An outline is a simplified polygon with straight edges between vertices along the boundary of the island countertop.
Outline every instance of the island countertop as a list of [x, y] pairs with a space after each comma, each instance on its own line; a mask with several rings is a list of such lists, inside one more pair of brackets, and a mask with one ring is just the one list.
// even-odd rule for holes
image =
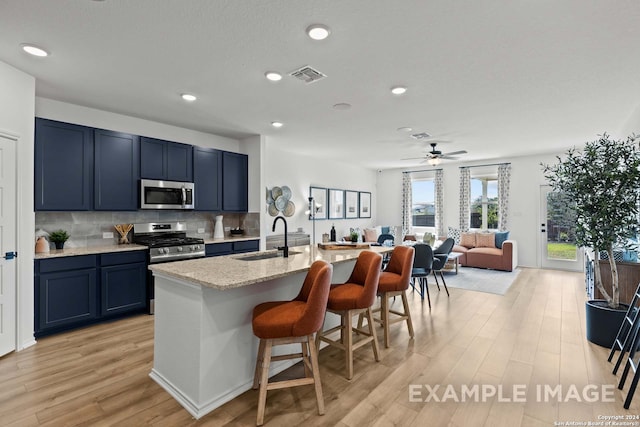
[[256, 252], [173, 262], [153, 265], [149, 267], [155, 275], [166, 276], [185, 281], [199, 284], [206, 287], [221, 290], [231, 289], [254, 284], [308, 270], [314, 261], [321, 260], [334, 264], [356, 259], [363, 250], [369, 250], [381, 254], [392, 251], [392, 247], [373, 246], [369, 249], [324, 250], [310, 245], [289, 248], [289, 258], [279, 257], [255, 260], [242, 260], [259, 254], [272, 254], [278, 251]]

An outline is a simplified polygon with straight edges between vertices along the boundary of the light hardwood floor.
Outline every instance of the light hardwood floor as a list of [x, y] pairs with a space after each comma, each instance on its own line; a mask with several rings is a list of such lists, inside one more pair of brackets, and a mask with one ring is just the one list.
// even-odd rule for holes
[[[640, 396], [633, 401], [630, 410], [624, 410], [622, 404], [627, 391], [617, 391], [617, 379], [611, 373], [612, 365], [606, 362], [608, 350], [588, 343], [585, 338], [583, 274], [525, 268], [505, 297], [450, 288], [451, 297], [437, 290], [431, 280], [432, 310], [414, 293], [408, 294], [417, 337], [409, 341], [406, 325], [392, 325], [390, 349], [381, 348], [381, 361], [375, 364], [371, 350], [363, 348], [355, 352], [354, 377], [348, 382], [343, 375], [343, 354], [333, 348], [322, 349], [319, 358], [326, 408], [325, 416], [318, 415], [312, 386], [268, 392], [265, 425], [348, 426], [548, 426], [558, 422], [595, 422], [602, 416], [635, 416], [640, 414]], [[197, 421], [148, 377], [153, 357], [153, 316], [144, 315], [42, 339], [32, 348], [0, 358], [0, 426], [32, 426], [111, 425], [126, 426], [255, 425], [258, 391], [249, 391]], [[504, 400], [512, 397], [513, 386], [526, 392], [522, 402], [503, 402], [496, 397], [456, 403], [453, 395], [445, 393], [447, 387], [461, 398], [463, 385], [484, 385], [487, 393], [502, 386]], [[586, 402], [572, 394], [571, 386], [581, 394], [585, 386], [599, 386], [605, 384], [612, 388], [614, 402]], [[535, 396], [538, 385], [551, 387], [562, 386], [562, 402], [556, 396], [545, 402]], [[280, 375], [291, 376], [300, 370], [298, 365]], [[440, 384], [435, 394], [442, 402], [436, 402], [428, 392]], [[416, 387], [414, 398], [410, 399], [410, 384]], [[378, 326], [378, 337], [382, 340], [382, 329]]]

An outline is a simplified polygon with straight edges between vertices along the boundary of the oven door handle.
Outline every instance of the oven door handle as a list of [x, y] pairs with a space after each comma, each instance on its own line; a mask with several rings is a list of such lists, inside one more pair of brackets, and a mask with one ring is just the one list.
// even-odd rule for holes
[[184, 207], [186, 203], [186, 190], [184, 184], [181, 189], [181, 193], [182, 197], [181, 202], [182, 206]]

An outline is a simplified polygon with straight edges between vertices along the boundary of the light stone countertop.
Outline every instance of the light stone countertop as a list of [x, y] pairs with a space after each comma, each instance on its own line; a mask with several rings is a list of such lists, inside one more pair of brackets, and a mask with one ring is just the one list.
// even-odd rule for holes
[[50, 252], [40, 253], [35, 253], [34, 259], [43, 259], [63, 257], [88, 255], [127, 251], [148, 250], [147, 246], [132, 244], [125, 244], [121, 245], [109, 245], [99, 246], [77, 247], [69, 247], [59, 250], [51, 250]]
[[[288, 258], [279, 257], [260, 260], [245, 261], [240, 258], [261, 254], [277, 252], [275, 250], [197, 259], [150, 265], [150, 269], [156, 275], [180, 280], [219, 290], [231, 289], [275, 279], [297, 273], [307, 271], [315, 260], [323, 260], [333, 264], [354, 260], [364, 249], [324, 250], [307, 246], [289, 247], [290, 254]], [[369, 250], [382, 254], [394, 250], [390, 247], [372, 246]]]

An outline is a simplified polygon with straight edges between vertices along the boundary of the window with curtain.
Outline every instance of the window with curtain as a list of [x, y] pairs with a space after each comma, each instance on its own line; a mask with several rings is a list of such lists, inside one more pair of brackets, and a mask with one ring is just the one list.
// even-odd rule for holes
[[442, 221], [443, 209], [443, 188], [442, 170], [412, 172], [414, 173], [405, 173], [405, 184], [408, 191], [410, 188], [410, 197], [405, 197], [405, 202], [411, 200], [410, 211], [411, 232], [420, 235], [426, 232], [434, 233], [436, 235], [442, 235], [443, 219]]
[[[482, 230], [498, 230], [503, 231], [507, 230], [509, 200], [510, 174], [511, 164], [501, 164], [499, 165], [491, 165], [461, 168], [461, 191], [460, 208], [461, 230], [463, 224], [469, 224], [469, 229]], [[465, 197], [463, 198], [463, 188]]]
[[498, 230], [498, 181], [497, 176], [472, 177], [470, 190], [471, 194], [470, 219], [470, 229], [483, 229]]

